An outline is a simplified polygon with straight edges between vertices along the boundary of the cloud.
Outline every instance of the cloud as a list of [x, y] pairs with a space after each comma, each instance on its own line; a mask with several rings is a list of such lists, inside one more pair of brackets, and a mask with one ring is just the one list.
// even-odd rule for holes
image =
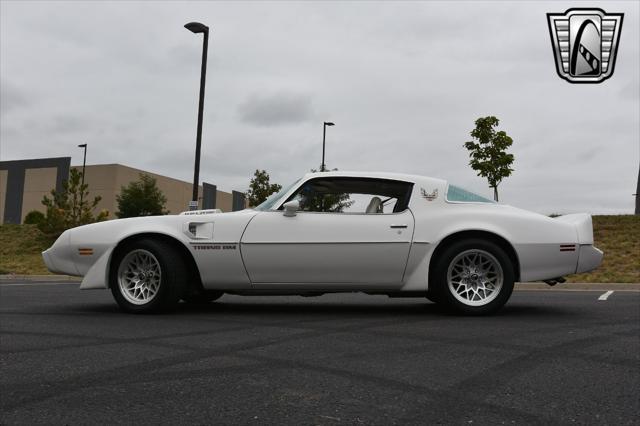
[[31, 103], [26, 92], [11, 84], [4, 79], [0, 80], [0, 111], [3, 116], [8, 113], [14, 110], [22, 107], [26, 107]]
[[638, 102], [640, 98], [640, 88], [639, 79], [635, 78], [619, 89], [619, 94], [622, 99], [627, 100]]
[[96, 128], [96, 124], [92, 118], [70, 115], [58, 115], [53, 118], [49, 126], [49, 131], [60, 134], [64, 134], [84, 132], [88, 130]]
[[468, 167], [468, 154], [463, 146], [478, 116], [497, 115], [501, 128], [514, 138], [515, 173], [502, 183], [501, 198], [507, 203], [545, 213], [561, 211], [632, 212], [640, 145], [640, 106], [638, 65], [640, 61], [640, 3], [629, 2], [606, 6], [607, 11], [626, 13], [615, 76], [600, 85], [571, 85], [557, 77], [545, 13], [564, 11], [542, 1], [510, 5], [503, 2], [433, 2], [351, 2], [326, 5], [316, 2], [82, 2], [3, 2], [0, 17], [0, 65], [2, 108], [0, 137], [3, 160], [72, 155], [72, 164], [82, 164], [80, 143], [89, 143], [89, 164], [119, 163], [185, 180], [192, 180], [202, 40], [182, 27], [187, 21], [200, 20], [211, 27], [202, 142], [201, 178], [225, 190], [245, 190], [255, 169], [267, 169], [273, 181], [286, 185], [321, 163], [323, 120], [337, 123], [326, 134], [326, 163], [341, 170], [372, 170], [404, 172], [440, 177], [491, 196], [485, 180]]
[[270, 127], [274, 126], [303, 123], [310, 120], [313, 116], [312, 99], [309, 94], [292, 93], [284, 91], [280, 91], [275, 93], [263, 95], [254, 94], [248, 97], [243, 103], [238, 106], [238, 112], [242, 121], [253, 125]]

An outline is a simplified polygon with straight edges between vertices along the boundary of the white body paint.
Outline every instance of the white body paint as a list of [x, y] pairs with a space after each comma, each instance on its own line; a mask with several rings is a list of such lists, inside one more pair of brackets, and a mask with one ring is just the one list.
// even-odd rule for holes
[[[185, 246], [193, 257], [205, 288], [231, 291], [272, 290], [352, 291], [393, 292], [427, 290], [430, 260], [434, 250], [448, 237], [464, 231], [484, 231], [500, 237], [510, 244], [516, 254], [520, 281], [544, 280], [595, 269], [602, 261], [602, 252], [594, 248], [591, 217], [586, 214], [567, 215], [555, 219], [502, 204], [446, 201], [448, 182], [427, 177], [388, 173], [327, 172], [307, 175], [276, 202], [274, 208], [280, 207], [305, 181], [322, 176], [383, 178], [413, 183], [413, 188], [408, 210], [399, 213], [371, 214], [299, 212], [291, 217], [284, 216], [282, 210], [258, 211], [250, 209], [229, 213], [207, 212], [195, 214], [147, 217], [116, 220], [83, 226], [66, 231], [43, 256], [49, 271], [84, 277], [80, 288], [107, 288], [113, 250], [125, 239], [145, 234], [166, 236]], [[82, 254], [78, 249], [92, 249], [92, 255]], [[574, 251], [561, 251], [561, 246], [573, 246]], [[188, 231], [196, 227], [196, 235]]]

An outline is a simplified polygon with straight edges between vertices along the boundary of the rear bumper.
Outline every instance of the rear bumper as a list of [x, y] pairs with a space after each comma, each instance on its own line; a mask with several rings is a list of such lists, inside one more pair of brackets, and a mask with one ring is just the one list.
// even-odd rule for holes
[[590, 271], [595, 269], [601, 264], [603, 257], [603, 252], [590, 244], [580, 245], [576, 273], [581, 273]]

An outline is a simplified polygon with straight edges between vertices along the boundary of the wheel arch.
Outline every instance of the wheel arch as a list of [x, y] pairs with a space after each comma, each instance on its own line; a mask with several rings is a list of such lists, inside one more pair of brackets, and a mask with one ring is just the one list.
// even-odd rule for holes
[[201, 291], [203, 287], [199, 269], [192, 254], [189, 250], [181, 241], [174, 237], [166, 234], [154, 232], [144, 232], [127, 236], [118, 242], [112, 251], [107, 268], [107, 287], [110, 288], [111, 284], [108, 278], [110, 276], [112, 267], [112, 261], [115, 255], [125, 248], [127, 245], [139, 240], [150, 239], [163, 242], [176, 249], [185, 263], [189, 275], [187, 285], [196, 291]]
[[520, 280], [520, 265], [519, 258], [515, 249], [509, 241], [503, 237], [491, 231], [479, 230], [465, 230], [453, 233], [440, 240], [433, 252], [429, 264], [429, 280], [431, 283], [431, 277], [434, 271], [436, 262], [439, 257], [447, 247], [456, 242], [463, 240], [476, 238], [490, 241], [499, 246], [509, 257], [513, 264], [516, 282]]

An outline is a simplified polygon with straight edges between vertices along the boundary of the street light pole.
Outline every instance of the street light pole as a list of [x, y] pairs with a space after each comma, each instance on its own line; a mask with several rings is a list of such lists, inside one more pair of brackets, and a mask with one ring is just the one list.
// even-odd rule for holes
[[336, 125], [332, 122], [324, 122], [323, 129], [323, 144], [322, 157], [321, 170], [322, 172], [326, 170], [325, 159], [325, 151], [326, 131], [326, 127], [328, 126], [332, 126]]
[[80, 198], [80, 204], [82, 207], [83, 199], [83, 194], [84, 190], [83, 189], [85, 178], [86, 157], [87, 149], [87, 144], [85, 143], [86, 144], [81, 144], [77, 146], [84, 149], [84, 156], [83, 160], [82, 177], [81, 185]]
[[196, 147], [194, 171], [194, 177], [192, 201], [190, 204], [190, 209], [193, 210], [197, 209], [199, 179], [200, 159], [203, 115], [207, 58], [209, 29], [206, 25], [196, 22], [191, 22], [185, 25], [185, 28], [194, 33], [203, 33], [203, 44], [201, 70], [200, 89], [199, 98], [198, 115], [197, 130]]

